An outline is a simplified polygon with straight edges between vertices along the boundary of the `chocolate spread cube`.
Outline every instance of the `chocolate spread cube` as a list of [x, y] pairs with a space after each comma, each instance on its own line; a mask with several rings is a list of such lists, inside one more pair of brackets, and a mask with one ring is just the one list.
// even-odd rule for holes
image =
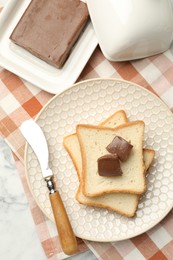
[[86, 4], [78, 0], [32, 0], [28, 7], [19, 21], [17, 25], [11, 35], [10, 38], [13, 42], [30, 52], [34, 55], [52, 65], [58, 68], [62, 67], [68, 57], [71, 50], [87, 22], [89, 15], [88, 10]]

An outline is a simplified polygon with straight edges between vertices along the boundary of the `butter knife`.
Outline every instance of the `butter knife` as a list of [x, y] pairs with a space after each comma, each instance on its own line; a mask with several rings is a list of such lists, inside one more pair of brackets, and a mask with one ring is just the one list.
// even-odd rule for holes
[[32, 148], [36, 155], [40, 164], [41, 169], [43, 177], [46, 181], [49, 192], [49, 196], [54, 217], [58, 232], [61, 245], [63, 250], [65, 254], [70, 255], [77, 253], [77, 242], [68, 217], [66, 211], [59, 193], [56, 189], [54, 184], [53, 177], [53, 173], [49, 166], [49, 155], [47, 143], [46, 139], [42, 130], [39, 126], [34, 120], [30, 119], [23, 122], [20, 127], [21, 132], [25, 138]]

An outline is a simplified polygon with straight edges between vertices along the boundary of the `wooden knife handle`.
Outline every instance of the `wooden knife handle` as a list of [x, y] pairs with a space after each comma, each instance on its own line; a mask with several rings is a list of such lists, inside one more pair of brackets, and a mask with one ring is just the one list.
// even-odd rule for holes
[[76, 238], [74, 234], [70, 223], [65, 209], [63, 204], [62, 200], [58, 191], [53, 192], [55, 193], [49, 194], [49, 195], [52, 208], [59, 236], [62, 248], [65, 254], [70, 255], [77, 253], [77, 251], [78, 251]]

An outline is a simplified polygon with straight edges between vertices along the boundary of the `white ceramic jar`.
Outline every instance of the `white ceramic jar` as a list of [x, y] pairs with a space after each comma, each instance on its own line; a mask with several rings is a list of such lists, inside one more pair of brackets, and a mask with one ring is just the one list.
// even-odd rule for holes
[[90, 15], [100, 46], [105, 57], [110, 60], [115, 61], [120, 61], [137, 59], [149, 56], [163, 52], [169, 48], [173, 38], [173, 14], [171, 2], [170, 0], [87, 0], [87, 3]]

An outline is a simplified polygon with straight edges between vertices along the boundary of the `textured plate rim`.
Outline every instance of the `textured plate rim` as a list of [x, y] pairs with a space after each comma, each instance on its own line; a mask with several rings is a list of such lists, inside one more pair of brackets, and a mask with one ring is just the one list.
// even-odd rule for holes
[[[161, 102], [164, 107], [165, 105], [165, 107], [173, 118], [173, 115], [171, 111], [165, 102], [152, 92], [147, 89], [146, 88], [141, 86], [136, 83], [127, 80], [106, 77], [102, 78], [95, 78], [81, 81], [72, 85], [67, 90], [60, 92], [62, 93], [57, 94], [49, 100], [46, 104], [40, 111], [35, 118], [36, 123], [37, 121], [44, 110], [52, 101], [62, 94], [63, 94], [73, 88], [82, 84], [86, 84], [91, 82], [104, 81], [112, 81], [116, 83], [120, 82], [130, 84], [135, 86], [143, 91], [145, 91]], [[142, 234], [148, 231], [152, 228], [156, 226], [159, 222], [163, 220], [171, 210], [173, 207], [173, 198], [172, 200], [172, 205], [169, 206], [171, 207], [167, 207], [166, 210], [163, 210], [163, 214], [154, 222], [141, 230], [137, 232], [136, 231], [134, 235], [125, 236], [120, 238], [114, 239], [116, 238], [108, 239], [97, 239], [93, 237], [83, 236], [78, 236], [76, 233], [75, 235], [81, 238], [89, 241], [102, 242], [116, 242], [125, 240], [133, 238]], [[43, 210], [34, 193], [30, 183], [29, 178], [27, 171], [26, 160], [27, 156], [27, 152], [29, 145], [30, 144], [26, 143], [25, 148], [24, 154], [24, 158], [25, 174], [30, 191], [37, 205], [43, 213], [48, 219], [54, 223], [56, 222], [50, 217], [48, 213]]]

